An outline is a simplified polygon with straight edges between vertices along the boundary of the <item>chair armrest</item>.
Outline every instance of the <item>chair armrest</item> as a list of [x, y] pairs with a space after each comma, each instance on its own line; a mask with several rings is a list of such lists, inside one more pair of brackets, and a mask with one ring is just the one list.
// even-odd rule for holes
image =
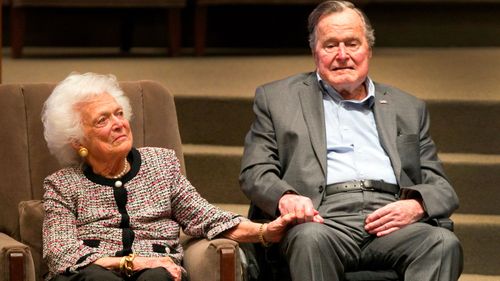
[[445, 228], [453, 232], [454, 230], [454, 221], [449, 218], [433, 218], [426, 221], [426, 222], [434, 226], [441, 227]]
[[30, 248], [26, 245], [16, 240], [4, 233], [0, 233], [0, 267], [3, 271], [0, 275], [0, 281], [22, 281], [26, 280], [31, 281], [35, 281], [35, 275], [34, 264], [31, 253]]
[[184, 237], [183, 242], [184, 254], [183, 265], [187, 271], [191, 281], [241, 281], [242, 271], [241, 266], [241, 261], [239, 255], [239, 248], [238, 243], [232, 240], [223, 238], [219, 238], [211, 240], [188, 237]]

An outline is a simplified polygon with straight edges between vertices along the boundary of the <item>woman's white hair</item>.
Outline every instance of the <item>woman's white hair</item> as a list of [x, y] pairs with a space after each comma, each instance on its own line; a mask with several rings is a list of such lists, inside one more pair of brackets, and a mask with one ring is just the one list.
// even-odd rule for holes
[[72, 73], [57, 85], [45, 103], [42, 112], [42, 120], [44, 127], [44, 136], [50, 152], [55, 156], [61, 165], [66, 166], [79, 165], [82, 161], [72, 146], [72, 142], [76, 141], [80, 142], [83, 138], [83, 130], [81, 116], [80, 112], [76, 109], [75, 105], [81, 102], [103, 94], [110, 94], [123, 109], [125, 118], [130, 121], [132, 114], [132, 110], [129, 100], [124, 94], [115, 76], [110, 74], [106, 75], [91, 73]]

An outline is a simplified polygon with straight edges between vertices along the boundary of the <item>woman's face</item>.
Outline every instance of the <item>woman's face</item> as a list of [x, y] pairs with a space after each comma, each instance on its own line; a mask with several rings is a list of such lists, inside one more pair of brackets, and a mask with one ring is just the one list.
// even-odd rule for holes
[[129, 122], [124, 116], [123, 109], [110, 94], [104, 93], [83, 102], [77, 104], [76, 109], [81, 113], [84, 137], [81, 144], [89, 150], [88, 160], [95, 159], [102, 161], [110, 158], [121, 157], [125, 157], [131, 149], [133, 140]]

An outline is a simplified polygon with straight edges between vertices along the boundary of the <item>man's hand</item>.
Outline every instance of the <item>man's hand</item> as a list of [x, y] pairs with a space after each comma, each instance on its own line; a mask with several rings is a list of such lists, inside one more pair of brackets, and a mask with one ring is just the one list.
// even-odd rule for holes
[[311, 200], [307, 197], [302, 196], [295, 194], [285, 194], [280, 198], [278, 206], [281, 215], [285, 215], [291, 213], [295, 214], [297, 224], [308, 222], [314, 222], [323, 223], [324, 219], [320, 216], [318, 211], [314, 208]]
[[373, 212], [372, 214], [368, 215], [365, 221], [365, 229], [368, 233], [377, 235], [378, 236], [382, 236], [402, 228], [421, 219], [424, 215], [424, 209], [420, 201], [413, 199], [409, 199], [405, 200], [400, 200], [389, 204]]

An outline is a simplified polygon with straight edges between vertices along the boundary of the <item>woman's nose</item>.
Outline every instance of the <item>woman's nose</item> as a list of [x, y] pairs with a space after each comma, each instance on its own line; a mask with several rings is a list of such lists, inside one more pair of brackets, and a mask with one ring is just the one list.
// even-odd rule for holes
[[124, 125], [124, 121], [125, 119], [113, 115], [111, 118], [113, 129], [115, 129], [122, 128]]

